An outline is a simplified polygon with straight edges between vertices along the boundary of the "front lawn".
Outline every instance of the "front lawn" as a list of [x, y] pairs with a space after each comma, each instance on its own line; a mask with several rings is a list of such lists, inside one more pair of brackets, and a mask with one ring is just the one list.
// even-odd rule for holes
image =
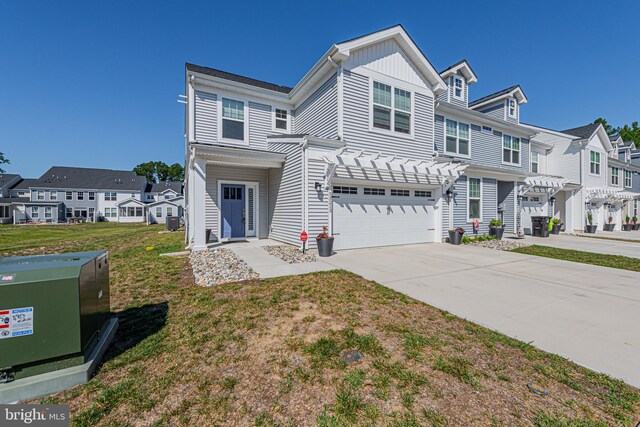
[[[0, 255], [38, 252], [42, 247], [66, 251], [108, 248], [111, 254], [112, 307], [121, 320], [121, 327], [101, 369], [89, 383], [41, 400], [45, 402], [70, 404], [74, 426], [113, 425], [344, 426], [348, 425], [441, 426], [480, 425], [591, 426], [632, 425], [640, 411], [640, 393], [627, 385], [451, 315], [348, 272], [337, 271], [205, 288], [195, 287], [186, 258], [159, 257], [159, 253], [174, 251], [182, 247], [183, 234], [159, 234], [160, 226], [124, 225], [98, 225], [70, 230], [74, 237], [58, 234], [61, 228], [41, 225], [45, 240], [28, 227], [0, 227]], [[549, 396], [539, 397], [526, 388], [531, 380], [549, 389]], [[349, 365], [342, 357], [347, 350], [360, 350], [362, 361]]]
[[640, 272], [640, 259], [618, 255], [604, 254], [568, 249], [564, 249], [539, 245], [532, 245], [511, 250], [523, 254], [533, 255], [575, 262], [595, 265]]

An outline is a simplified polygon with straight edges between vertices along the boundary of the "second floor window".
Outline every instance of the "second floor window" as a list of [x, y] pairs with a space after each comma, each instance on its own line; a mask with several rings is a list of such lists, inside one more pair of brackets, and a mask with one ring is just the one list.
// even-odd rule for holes
[[388, 85], [374, 81], [373, 84], [373, 117], [372, 126], [375, 128], [406, 134], [411, 134], [411, 92], [396, 88], [395, 89]]
[[624, 173], [624, 187], [629, 188], [633, 187], [632, 186], [632, 171], [628, 170], [625, 170]]
[[38, 200], [44, 200], [45, 198], [45, 192], [42, 190], [38, 190], [36, 194], [37, 201]]
[[612, 167], [611, 172], [611, 185], [618, 186], [619, 184], [619, 169], [616, 167]]
[[95, 200], [95, 192], [88, 192], [88, 200], [92, 200], [91, 201]]
[[104, 196], [104, 200], [107, 201], [116, 201], [117, 197], [117, 193], [113, 192], [105, 192]]
[[454, 98], [459, 99], [464, 99], [464, 83], [463, 79], [457, 76], [455, 77], [454, 78], [454, 90], [453, 92]]
[[507, 135], [503, 135], [503, 163], [515, 164], [520, 165], [520, 138]]
[[65, 199], [68, 200], [73, 200], [73, 195], [71, 191], [67, 191], [66, 193], [65, 191]]
[[512, 118], [516, 118], [517, 110], [516, 103], [515, 99], [508, 99], [507, 102], [507, 110], [508, 117]]
[[244, 131], [244, 124], [245, 119], [244, 114], [244, 102], [223, 98], [222, 99], [222, 138], [243, 141], [245, 138]]
[[276, 129], [287, 130], [288, 128], [288, 115], [287, 110], [280, 109], [276, 108], [275, 111], [275, 127]]
[[77, 192], [77, 200], [84, 200], [84, 192]]
[[591, 174], [600, 175], [600, 153], [595, 151], [590, 151], [590, 172]]
[[49, 196], [51, 201], [52, 200], [57, 200], [57, 191], [53, 190], [51, 190]]
[[536, 173], [538, 173], [539, 169], [539, 167], [538, 152], [532, 151], [531, 154], [531, 172]]
[[470, 141], [469, 125], [467, 124], [447, 119], [446, 122], [446, 137], [445, 152], [455, 154], [467, 156], [469, 155]]

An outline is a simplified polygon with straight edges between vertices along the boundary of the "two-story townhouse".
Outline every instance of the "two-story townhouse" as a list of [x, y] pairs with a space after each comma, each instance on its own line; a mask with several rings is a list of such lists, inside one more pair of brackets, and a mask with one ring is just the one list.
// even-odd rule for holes
[[11, 197], [11, 188], [17, 184], [22, 178], [16, 174], [0, 174], [0, 224], [12, 222], [12, 202], [14, 201]]
[[184, 198], [182, 194], [182, 182], [161, 181], [157, 183], [148, 183], [145, 192], [145, 200], [148, 204], [149, 220], [153, 223], [165, 223], [167, 217], [177, 216], [182, 217], [184, 210]]
[[[640, 151], [636, 150], [635, 145], [631, 140], [626, 142], [618, 135], [610, 136], [610, 140], [614, 148], [617, 149], [617, 159], [610, 159], [609, 173], [610, 185], [619, 187], [623, 196], [622, 201], [623, 207], [616, 219], [617, 223], [622, 224], [626, 221], [626, 217], [633, 218], [638, 218], [638, 213], [640, 194]], [[634, 157], [638, 159], [636, 162], [633, 161]]]
[[435, 155], [434, 116], [436, 97], [448, 89], [444, 80], [400, 25], [334, 44], [293, 89], [191, 64], [186, 65], [186, 213], [188, 247], [203, 249], [209, 241], [267, 237], [297, 245], [301, 230], [315, 236], [325, 224], [336, 239], [336, 249], [437, 241], [442, 239], [443, 196], [467, 166], [452, 159], [442, 159]]

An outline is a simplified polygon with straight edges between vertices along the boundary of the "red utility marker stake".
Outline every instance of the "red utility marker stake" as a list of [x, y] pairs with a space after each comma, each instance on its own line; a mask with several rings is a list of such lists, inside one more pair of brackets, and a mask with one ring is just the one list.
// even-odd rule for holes
[[302, 231], [300, 235], [300, 239], [303, 243], [303, 255], [305, 252], [306, 246], [306, 242], [308, 239], [308, 235], [306, 231]]

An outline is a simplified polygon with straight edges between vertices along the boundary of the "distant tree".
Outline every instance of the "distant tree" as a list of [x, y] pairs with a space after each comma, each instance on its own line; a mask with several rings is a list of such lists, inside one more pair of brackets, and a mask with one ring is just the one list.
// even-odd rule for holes
[[160, 161], [150, 161], [148, 162], [142, 163], [133, 168], [133, 171], [137, 174], [145, 177], [149, 182], [170, 181], [184, 181], [184, 169], [180, 164], [176, 163], [169, 165]]
[[608, 124], [607, 120], [606, 120], [602, 118], [597, 118], [593, 123], [593, 124], [600, 123], [602, 124], [604, 128], [608, 135], [612, 135], [616, 134], [617, 130], [617, 129], [612, 126], [613, 125]]
[[628, 141], [633, 141], [636, 147], [640, 147], [640, 127], [637, 121], [633, 121], [631, 126], [625, 125], [621, 128], [617, 129], [618, 134], [622, 137], [623, 141], [627, 142]]
[[[9, 164], [10, 162], [9, 160], [5, 158], [3, 153], [1, 151], [0, 154], [0, 165], [5, 164]], [[0, 173], [5, 173], [6, 171], [2, 168], [0, 166]]]

